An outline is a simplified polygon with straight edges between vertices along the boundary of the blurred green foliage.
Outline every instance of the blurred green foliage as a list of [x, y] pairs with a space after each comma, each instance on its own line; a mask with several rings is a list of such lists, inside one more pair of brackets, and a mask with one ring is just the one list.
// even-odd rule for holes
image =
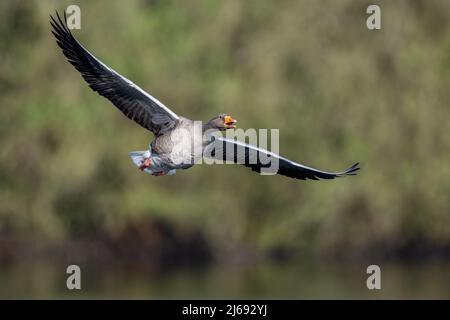
[[[450, 244], [450, 41], [450, 1], [376, 1], [382, 8], [382, 30], [369, 32], [365, 24], [367, 6], [374, 1], [236, 1], [7, 1], [0, 3], [0, 242], [64, 244], [87, 236], [121, 240], [129, 233], [139, 235], [132, 245], [147, 248], [173, 237], [180, 243], [191, 239], [193, 248], [198, 245], [193, 239], [202, 239], [211, 255], [218, 258], [276, 255], [357, 256], [377, 251], [385, 257], [425, 243], [430, 248], [448, 248]], [[82, 44], [109, 66], [138, 84], [179, 114], [194, 119], [208, 119], [223, 111], [238, 119], [240, 128], [280, 128], [280, 152], [293, 160], [325, 170], [340, 170], [356, 161], [363, 163], [359, 176], [333, 181], [299, 181], [277, 176], [260, 176], [241, 166], [199, 166], [170, 177], [151, 177], [138, 171], [127, 156], [128, 151], [145, 149], [153, 135], [124, 117], [105, 99], [91, 91], [74, 68], [65, 60], [50, 32], [49, 14], [70, 4], [81, 6], [81, 30], [73, 31]]]

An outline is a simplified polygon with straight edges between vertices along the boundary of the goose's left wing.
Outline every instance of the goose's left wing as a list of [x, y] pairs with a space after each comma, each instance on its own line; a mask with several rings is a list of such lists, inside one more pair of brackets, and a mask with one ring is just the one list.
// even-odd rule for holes
[[79, 71], [84, 79], [94, 91], [110, 100], [123, 114], [143, 127], [151, 131], [157, 136], [171, 129], [177, 124], [179, 117], [172, 111], [155, 98], [126, 78], [122, 76], [104, 64], [87, 50], [76, 40], [57, 12], [57, 20], [51, 16], [52, 33], [57, 38], [57, 43], [70, 63]]
[[342, 172], [327, 172], [316, 169], [297, 163], [264, 149], [238, 141], [216, 136], [204, 149], [203, 156], [210, 159], [233, 162], [250, 168], [254, 171], [259, 172], [265, 171], [282, 175], [289, 177], [303, 180], [310, 179], [316, 180], [323, 179], [332, 179], [352, 175], [356, 175], [356, 172], [360, 169], [357, 163]]

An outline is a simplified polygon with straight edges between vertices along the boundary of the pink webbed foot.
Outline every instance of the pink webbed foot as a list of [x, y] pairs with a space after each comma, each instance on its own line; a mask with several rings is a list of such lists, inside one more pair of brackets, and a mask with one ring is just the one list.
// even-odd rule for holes
[[149, 168], [151, 165], [151, 158], [146, 158], [139, 167], [140, 170], [143, 171], [145, 170], [143, 169]]
[[159, 171], [161, 172], [155, 172], [151, 174], [154, 176], [163, 176], [167, 174], [163, 171]]

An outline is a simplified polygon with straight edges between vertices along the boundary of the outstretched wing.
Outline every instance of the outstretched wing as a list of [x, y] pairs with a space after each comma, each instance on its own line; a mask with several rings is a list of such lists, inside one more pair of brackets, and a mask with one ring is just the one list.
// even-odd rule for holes
[[105, 65], [88, 51], [76, 40], [67, 26], [61, 19], [57, 11], [57, 21], [52, 15], [50, 22], [53, 28], [52, 33], [57, 38], [57, 43], [70, 63], [79, 71], [85, 80], [93, 90], [110, 100], [123, 114], [143, 127], [158, 135], [173, 128], [176, 124], [179, 118], [176, 114], [155, 98], [143, 90], [132, 82]]
[[243, 165], [250, 168], [254, 171], [259, 172], [266, 171], [267, 173], [278, 174], [302, 180], [311, 179], [315, 180], [324, 179], [333, 179], [338, 177], [342, 177], [350, 175], [355, 175], [359, 168], [357, 163], [342, 172], [326, 172], [302, 165], [287, 159], [264, 149], [238, 141], [224, 138], [219, 136], [206, 146], [203, 155], [207, 158], [217, 160], [228, 161]]

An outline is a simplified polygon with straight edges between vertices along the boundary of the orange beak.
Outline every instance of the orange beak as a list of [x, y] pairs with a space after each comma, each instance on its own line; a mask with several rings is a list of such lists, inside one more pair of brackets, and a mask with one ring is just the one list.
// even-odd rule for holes
[[224, 121], [224, 123], [227, 129], [234, 128], [235, 128], [237, 127], [233, 124], [237, 123], [237, 120], [236, 120], [229, 116], [225, 116]]

